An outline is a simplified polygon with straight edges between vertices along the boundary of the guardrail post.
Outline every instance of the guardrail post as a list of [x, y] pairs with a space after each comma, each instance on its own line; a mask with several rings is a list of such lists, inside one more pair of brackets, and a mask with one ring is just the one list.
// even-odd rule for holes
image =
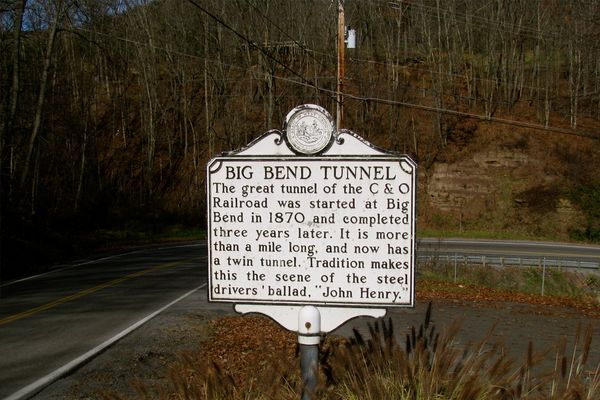
[[545, 281], [546, 263], [546, 259], [544, 256], [543, 263], [542, 276], [542, 280], [541, 295], [544, 296], [545, 294]]
[[454, 283], [456, 283], [457, 279], [457, 254], [455, 254], [454, 257]]

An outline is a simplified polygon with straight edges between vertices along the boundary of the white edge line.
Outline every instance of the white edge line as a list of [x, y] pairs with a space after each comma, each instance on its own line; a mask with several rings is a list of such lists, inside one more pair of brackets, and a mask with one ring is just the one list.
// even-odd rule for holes
[[66, 364], [5, 398], [2, 400], [18, 400], [30, 398], [34, 395], [60, 378], [68, 374], [103, 351], [153, 318], [173, 305], [184, 299], [200, 289], [204, 288], [207, 284], [205, 283], [200, 286], [193, 289], [137, 322], [91, 350], [78, 357]]

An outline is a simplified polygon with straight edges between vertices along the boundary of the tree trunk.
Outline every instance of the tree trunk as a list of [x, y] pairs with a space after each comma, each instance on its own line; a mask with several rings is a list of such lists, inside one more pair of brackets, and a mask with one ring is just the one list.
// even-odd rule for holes
[[5, 122], [4, 129], [0, 129], [0, 166], [2, 165], [4, 142], [12, 130], [13, 128], [18, 102], [20, 83], [20, 58], [21, 36], [24, 11], [27, 0], [21, 0], [19, 5], [16, 10], [16, 14], [14, 20], [14, 44], [12, 66], [12, 73], [11, 86], [9, 92], [9, 108], [7, 118]]
[[35, 113], [33, 125], [28, 145], [23, 169], [21, 177], [21, 187], [23, 187], [27, 178], [31, 162], [31, 158], [37, 137], [40, 129], [43, 109], [45, 96], [46, 87], [48, 79], [48, 73], [51, 63], [51, 61], [58, 24], [61, 17], [62, 11], [61, 7], [59, 5], [54, 19], [51, 24], [48, 36], [48, 40], [44, 60], [42, 74], [40, 80], [40, 86]]

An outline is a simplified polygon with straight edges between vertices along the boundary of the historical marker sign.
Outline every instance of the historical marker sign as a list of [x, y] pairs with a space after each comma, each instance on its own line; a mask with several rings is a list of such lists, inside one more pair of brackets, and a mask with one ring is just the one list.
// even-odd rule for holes
[[378, 150], [350, 131], [335, 133], [328, 114], [318, 107], [310, 106], [288, 116], [285, 133], [271, 131], [242, 151], [212, 159], [207, 168], [209, 256], [209, 300], [242, 303], [360, 307], [414, 306], [415, 228], [415, 192], [416, 166], [410, 158]]

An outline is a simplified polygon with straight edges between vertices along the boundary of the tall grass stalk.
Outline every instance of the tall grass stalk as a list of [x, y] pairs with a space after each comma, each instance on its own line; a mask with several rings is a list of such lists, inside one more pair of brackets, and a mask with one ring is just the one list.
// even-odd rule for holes
[[[529, 343], [527, 350], [520, 362], [510, 357], [508, 349], [501, 343], [492, 342], [494, 328], [490, 329], [479, 342], [469, 345], [459, 342], [460, 323], [456, 322], [438, 330], [432, 321], [431, 303], [421, 324], [410, 328], [404, 335], [397, 335], [391, 320], [382, 319], [368, 325], [369, 333], [365, 336], [355, 329], [352, 338], [328, 337], [321, 345], [319, 383], [315, 400], [564, 400], [572, 399], [597, 400], [600, 396], [600, 366], [587, 366], [592, 337], [591, 327], [579, 328], [571, 354], [566, 354], [567, 341], [562, 338], [556, 345], [553, 370], [542, 370], [541, 363], [549, 353], [535, 351], [533, 342]], [[302, 390], [297, 354], [293, 357], [287, 354], [262, 367], [257, 366], [253, 378], [245, 381], [236, 380], [220, 368], [218, 364], [195, 354], [181, 356], [170, 370], [168, 385], [160, 388], [137, 387], [138, 399], [283, 400], [298, 399]], [[103, 396], [112, 400], [122, 400], [126, 398], [115, 394]]]

